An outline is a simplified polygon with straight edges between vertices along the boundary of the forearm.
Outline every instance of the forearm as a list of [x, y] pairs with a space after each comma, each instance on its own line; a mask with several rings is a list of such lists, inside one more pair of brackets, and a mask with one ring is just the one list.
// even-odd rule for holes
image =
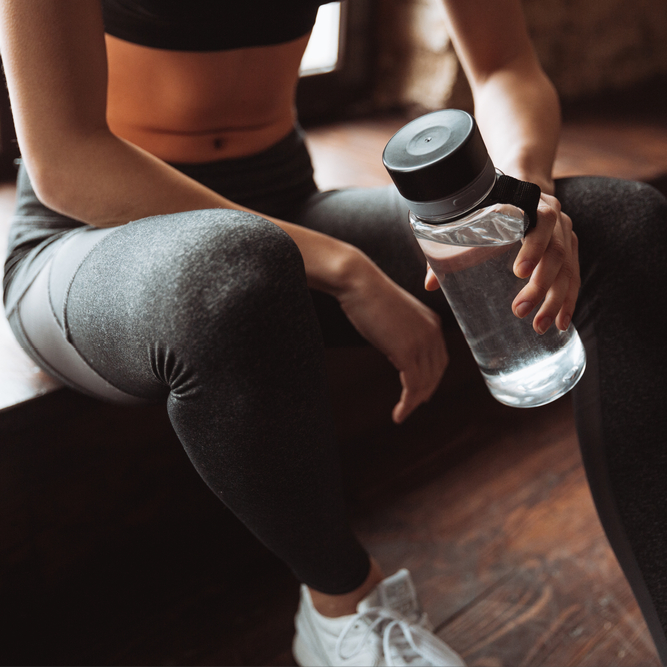
[[527, 58], [527, 62], [516, 62], [498, 70], [482, 81], [473, 85], [476, 119], [494, 164], [505, 173], [521, 179], [537, 183], [545, 193], [553, 194], [552, 170], [559, 138], [561, 121], [559, 100], [556, 91], [537, 63]]
[[[97, 227], [112, 227], [149, 216], [174, 213], [191, 210], [219, 208], [223, 209], [250, 210], [223, 197], [146, 152], [106, 131], [100, 131], [76, 139], [62, 140], [58, 154], [25, 155], [26, 166], [36, 185], [37, 194], [46, 205], [63, 214]], [[337, 296], [360, 276], [377, 270], [370, 260], [354, 247], [326, 235], [268, 216], [262, 216], [278, 225], [294, 240], [303, 257], [309, 286]]]
[[443, 0], [446, 9], [449, 32], [474, 95], [476, 119], [495, 165], [510, 175], [536, 182], [546, 192], [552, 192], [553, 186], [551, 173], [560, 131], [560, 109], [555, 89], [542, 70], [530, 40], [520, 0]]

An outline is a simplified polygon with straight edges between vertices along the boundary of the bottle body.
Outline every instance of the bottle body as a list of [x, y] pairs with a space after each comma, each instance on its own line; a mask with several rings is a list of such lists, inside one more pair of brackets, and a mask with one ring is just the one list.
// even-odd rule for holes
[[513, 205], [495, 204], [450, 222], [420, 217], [411, 212], [410, 225], [456, 317], [492, 395], [502, 403], [516, 407], [534, 407], [548, 403], [563, 395], [575, 385], [584, 372], [586, 360], [584, 348], [573, 324], [563, 333], [553, 326], [542, 336], [532, 329], [532, 316], [518, 319], [511, 310], [512, 301], [528, 280], [516, 278], [511, 268], [520, 249], [525, 229], [524, 213]]

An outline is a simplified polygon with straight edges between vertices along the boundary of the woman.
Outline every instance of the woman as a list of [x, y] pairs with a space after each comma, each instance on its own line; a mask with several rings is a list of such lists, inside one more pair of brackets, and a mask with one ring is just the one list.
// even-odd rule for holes
[[[403, 390], [392, 416], [399, 423], [434, 392], [448, 363], [438, 315], [423, 303], [425, 264], [406, 226], [406, 210], [392, 189], [317, 193], [292, 104], [298, 69], [319, 1], [216, 3], [205, 0], [3, 0], [0, 42], [23, 160], [5, 278], [5, 306], [16, 337], [39, 364], [72, 387], [120, 403], [165, 399], [174, 428], [199, 473], [214, 491], [303, 581], [294, 654], [301, 664], [462, 664], [458, 656], [429, 632], [406, 571], [387, 578], [359, 544], [346, 523], [326, 395], [321, 320], [326, 340], [349, 340], [359, 334], [387, 355], [399, 372]], [[445, 0], [451, 35], [474, 91], [477, 119], [494, 163], [508, 174], [539, 184], [543, 192], [536, 229], [527, 236], [514, 268], [518, 276], [531, 278], [511, 306], [519, 318], [534, 314], [534, 329], [566, 328], [573, 315], [586, 342], [591, 367], [576, 393], [582, 445], [604, 524], [631, 582], [659, 647], [664, 651], [667, 598], [664, 585], [664, 494], [653, 484], [665, 464], [660, 445], [665, 431], [662, 340], [663, 312], [655, 312], [643, 287], [646, 278], [664, 283], [665, 200], [641, 185], [592, 179], [554, 184], [551, 174], [559, 127], [558, 101], [531, 48], [518, 0]], [[574, 311], [580, 285], [579, 242], [583, 283], [579, 307]], [[576, 222], [577, 236], [560, 202]], [[431, 302], [445, 315], [443, 299]], [[429, 273], [426, 288], [437, 288]]]

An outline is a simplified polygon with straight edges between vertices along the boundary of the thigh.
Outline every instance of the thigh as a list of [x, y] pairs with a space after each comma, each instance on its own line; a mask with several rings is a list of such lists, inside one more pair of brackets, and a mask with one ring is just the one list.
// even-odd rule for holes
[[[632, 427], [634, 420], [631, 415], [639, 402], [646, 408], [665, 395], [664, 378], [667, 371], [667, 358], [664, 354], [664, 332], [667, 325], [667, 313], [660, 302], [663, 287], [667, 282], [667, 264], [664, 259], [667, 252], [667, 200], [656, 190], [645, 184], [607, 178], [585, 177], [561, 180], [557, 184], [557, 192], [564, 211], [572, 217], [574, 230], [579, 238], [579, 256], [582, 282], [574, 322], [582, 332], [593, 331], [600, 372], [605, 377], [606, 403], [605, 425], [611, 435]], [[665, 417], [661, 409], [645, 426], [656, 447], [663, 434], [650, 426]], [[636, 398], [645, 395], [647, 400]], [[641, 440], [646, 443], [646, 435]]]
[[210, 210], [151, 217], [112, 229], [85, 228], [73, 232], [60, 241], [50, 260], [20, 301], [11, 322], [19, 340], [40, 365], [72, 387], [108, 400], [164, 400], [175, 386], [187, 385], [195, 367], [202, 373], [202, 360], [210, 360], [224, 348], [224, 340], [243, 344], [268, 316], [268, 310], [279, 300], [282, 309], [296, 319], [293, 293], [306, 284], [302, 261], [294, 244], [282, 230], [258, 216], [231, 210]]
[[352, 244], [369, 256], [382, 270], [403, 287], [412, 293], [421, 295], [425, 273], [425, 259], [409, 227], [407, 206], [393, 186], [377, 188], [345, 189], [318, 193], [310, 197], [305, 205], [299, 208], [292, 217], [296, 223]]
[[582, 284], [574, 320], [586, 347], [589, 363], [585, 374], [573, 393], [576, 421], [584, 464], [601, 522], [638, 601], [663, 661], [667, 656], [667, 593], [664, 555], [667, 548], [667, 527], [665, 523], [667, 462], [665, 435], [667, 431], [666, 391], [667, 359], [664, 348], [667, 314], [660, 301], [667, 279], [667, 200], [654, 189], [644, 184], [603, 178], [575, 178], [557, 182], [557, 193], [579, 237]]

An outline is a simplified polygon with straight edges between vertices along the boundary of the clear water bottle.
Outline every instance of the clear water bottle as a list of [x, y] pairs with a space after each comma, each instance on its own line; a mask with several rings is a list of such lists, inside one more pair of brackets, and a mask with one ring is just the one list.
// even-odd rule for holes
[[423, 116], [402, 127], [387, 144], [383, 157], [384, 164], [410, 209], [409, 223], [458, 321], [492, 395], [500, 402], [515, 407], [535, 407], [551, 402], [569, 391], [583, 375], [586, 362], [585, 350], [573, 324], [564, 333], [553, 326], [542, 336], [532, 328], [532, 316], [520, 319], [513, 314], [510, 305], [528, 280], [516, 278], [512, 268], [534, 211], [525, 205], [526, 193], [533, 187], [534, 210], [540, 189], [504, 176], [493, 167], [473, 116], [463, 111], [448, 109]]

